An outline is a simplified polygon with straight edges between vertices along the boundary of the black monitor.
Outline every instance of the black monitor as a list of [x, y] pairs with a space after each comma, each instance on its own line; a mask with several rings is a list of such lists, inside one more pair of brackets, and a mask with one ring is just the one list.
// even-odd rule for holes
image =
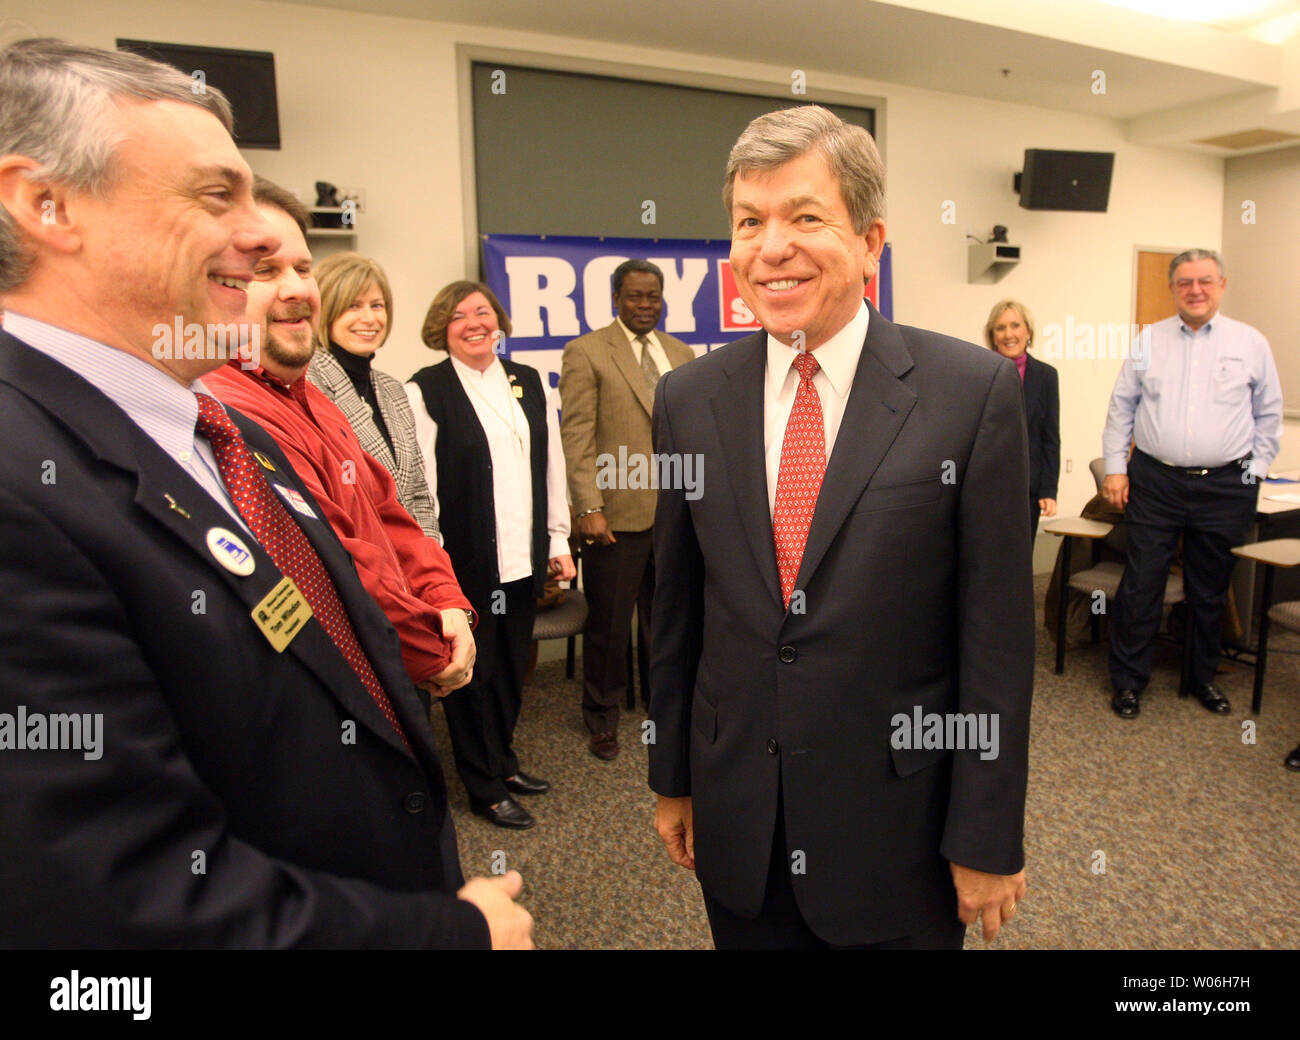
[[279, 149], [281, 145], [278, 117], [274, 56], [271, 52], [239, 50], [152, 42], [118, 38], [117, 49], [128, 51], [171, 65], [194, 79], [195, 83], [219, 88], [230, 101], [234, 114], [236, 143], [243, 148]]

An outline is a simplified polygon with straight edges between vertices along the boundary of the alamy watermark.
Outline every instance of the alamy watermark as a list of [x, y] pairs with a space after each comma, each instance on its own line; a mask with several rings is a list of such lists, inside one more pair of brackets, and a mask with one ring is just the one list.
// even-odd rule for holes
[[895, 750], [912, 749], [979, 750], [982, 761], [998, 758], [999, 748], [999, 715], [995, 713], [925, 713], [918, 704], [913, 709], [912, 714], [898, 713], [891, 718], [891, 745]]
[[0, 750], [82, 750], [84, 759], [93, 761], [102, 758], [103, 713], [50, 714], [37, 712], [29, 713], [25, 705], [19, 704], [15, 714], [0, 713]]
[[55, 977], [50, 981], [51, 993], [49, 1005], [52, 1011], [130, 1011], [134, 1020], [148, 1020], [151, 1016], [151, 977], [83, 977], [74, 969], [66, 976]]
[[600, 490], [656, 489], [683, 490], [688, 501], [702, 498], [704, 459], [702, 454], [653, 453], [628, 452], [626, 445], [620, 445], [617, 454], [605, 452], [596, 457], [596, 484]]
[[251, 370], [259, 367], [262, 336], [262, 326], [257, 323], [203, 324], [183, 321], [182, 316], [176, 315], [172, 324], [156, 323], [150, 333], [155, 337], [151, 349], [153, 357], [158, 360], [215, 360], [223, 362], [239, 359], [244, 370]]
[[1064, 324], [1052, 322], [1043, 325], [1035, 339], [1045, 360], [1124, 360], [1132, 357], [1135, 367], [1143, 371], [1149, 363], [1151, 347], [1150, 326], [1083, 322], [1075, 322], [1073, 315], [1067, 315]]

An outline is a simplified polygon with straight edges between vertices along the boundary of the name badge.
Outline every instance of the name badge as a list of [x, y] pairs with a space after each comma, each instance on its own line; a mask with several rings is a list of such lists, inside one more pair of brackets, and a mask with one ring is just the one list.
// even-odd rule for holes
[[301, 514], [312, 519], [318, 519], [315, 513], [307, 503], [301, 493], [292, 488], [272, 482], [272, 486], [288, 503], [294, 509]]
[[289, 576], [284, 578], [252, 609], [251, 616], [259, 629], [277, 653], [282, 652], [302, 629], [313, 614], [308, 601]]
[[227, 570], [239, 576], [247, 576], [253, 574], [256, 564], [255, 558], [243, 540], [231, 531], [221, 527], [213, 527], [206, 532], [206, 543], [209, 550], [217, 561]]

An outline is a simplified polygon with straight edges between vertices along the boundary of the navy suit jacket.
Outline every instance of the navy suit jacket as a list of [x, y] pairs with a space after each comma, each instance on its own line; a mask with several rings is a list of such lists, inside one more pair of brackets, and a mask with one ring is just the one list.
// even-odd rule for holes
[[1030, 499], [1035, 505], [1040, 498], [1058, 498], [1060, 447], [1059, 422], [1059, 385], [1056, 368], [1028, 355], [1023, 388], [1026, 415], [1029, 457], [1029, 479]]
[[[108, 397], [66, 367], [5, 333], [0, 335], [0, 573], [0, 713], [103, 713], [102, 757], [90, 761], [79, 751], [0, 751], [0, 947], [359, 947], [488, 946], [488, 926], [477, 909], [453, 895], [462, 882], [441, 770], [423, 702], [402, 667], [396, 633], [364, 589], [329, 525], [289, 510], [319, 554], [413, 747], [407, 749], [314, 617], [281, 654], [256, 629], [249, 612], [282, 577], [264, 550]], [[244, 578], [219, 566], [205, 543], [214, 526], [235, 531], [254, 552], [255, 570]], [[231, 409], [248, 445], [273, 461], [270, 478], [312, 499], [266, 432]]]
[[[754, 334], [665, 374], [658, 384], [655, 415], [656, 452], [694, 455], [703, 461], [701, 494], [660, 488], [654, 532], [655, 590], [652, 631], [650, 785], [659, 795], [693, 797], [696, 871], [703, 889], [735, 914], [753, 918], [762, 905], [778, 805], [783, 804], [787, 858], [801, 915], [816, 935], [836, 945], [857, 945], [924, 933], [955, 920], [956, 904], [948, 861], [1000, 875], [1020, 871], [1034, 646], [1030, 544], [1023, 511], [1028, 489], [1024, 415], [1018, 375], [1010, 362], [971, 344], [889, 322], [872, 308], [865, 344], [815, 510], [797, 583], [803, 602], [783, 607], [775, 559], [763, 446], [766, 333]], [[997, 757], [899, 739], [896, 718], [965, 713], [999, 720]]]

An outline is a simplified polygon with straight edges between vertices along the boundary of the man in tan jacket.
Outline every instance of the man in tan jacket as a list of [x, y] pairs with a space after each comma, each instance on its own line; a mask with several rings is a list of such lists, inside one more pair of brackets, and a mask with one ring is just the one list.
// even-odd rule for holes
[[662, 313], [663, 272], [647, 260], [632, 259], [621, 264], [612, 275], [613, 302], [619, 316], [608, 326], [571, 341], [564, 350], [560, 383], [562, 410], [561, 428], [570, 494], [582, 543], [583, 583], [589, 605], [583, 651], [584, 672], [582, 705], [592, 753], [605, 761], [617, 756], [619, 705], [627, 690], [627, 652], [634, 606], [638, 616], [639, 667], [644, 698], [648, 671], [649, 624], [654, 581], [652, 531], [657, 495], [657, 467], [652, 457], [651, 419], [655, 387], [661, 374], [695, 358], [689, 345], [656, 329]]

